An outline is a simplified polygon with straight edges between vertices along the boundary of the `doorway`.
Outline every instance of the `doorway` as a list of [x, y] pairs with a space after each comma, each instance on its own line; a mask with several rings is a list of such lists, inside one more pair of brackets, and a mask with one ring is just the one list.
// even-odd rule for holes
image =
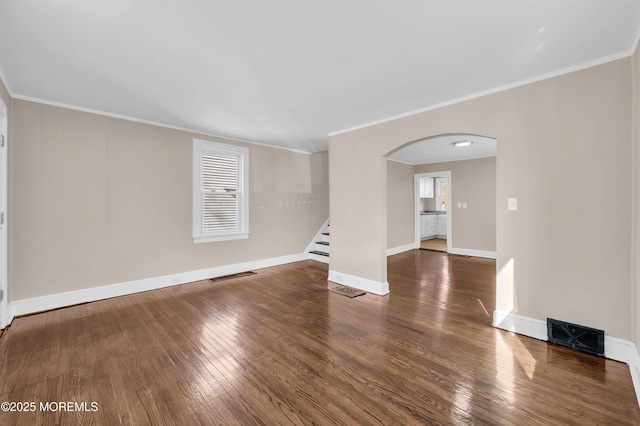
[[450, 203], [452, 191], [450, 170], [414, 174], [414, 223], [415, 247], [433, 249], [437, 251], [443, 251], [450, 252], [451, 248], [452, 224], [450, 212]]
[[[442, 177], [447, 179], [447, 253], [452, 254], [491, 258], [496, 258], [496, 174], [497, 140], [490, 137], [468, 134], [443, 134], [407, 143], [388, 153], [386, 158], [413, 168], [414, 179], [410, 180], [412, 201], [407, 200], [406, 224], [410, 229], [406, 230], [414, 248], [420, 248], [422, 240], [420, 230], [421, 212], [424, 208], [419, 207], [419, 176], [433, 177], [435, 189], [435, 179]], [[429, 210], [436, 210], [435, 201]], [[438, 226], [431, 221], [431, 227]]]

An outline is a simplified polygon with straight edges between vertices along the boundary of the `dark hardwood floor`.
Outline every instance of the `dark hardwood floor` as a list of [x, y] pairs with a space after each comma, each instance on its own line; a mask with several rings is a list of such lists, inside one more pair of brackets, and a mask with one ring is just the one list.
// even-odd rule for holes
[[[35, 412], [0, 412], [0, 424], [220, 424], [328, 424], [363, 425], [460, 424], [489, 425], [640, 424], [640, 414], [627, 365], [556, 346], [490, 327], [495, 300], [495, 261], [415, 249], [388, 259], [391, 294], [383, 298], [369, 294], [351, 299], [327, 290], [327, 265], [309, 261], [260, 270], [256, 275], [213, 283], [205, 281], [76, 306], [16, 319], [0, 339], [0, 401], [36, 402]], [[76, 402], [83, 411], [41, 410], [40, 402]]]
[[447, 240], [440, 238], [433, 238], [435, 239], [422, 240], [420, 246], [421, 249], [432, 250], [436, 251], [447, 252]]

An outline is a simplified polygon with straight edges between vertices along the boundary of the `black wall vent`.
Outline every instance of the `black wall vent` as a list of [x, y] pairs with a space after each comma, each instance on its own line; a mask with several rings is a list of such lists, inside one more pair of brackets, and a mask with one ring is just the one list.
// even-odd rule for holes
[[604, 356], [604, 331], [583, 326], [569, 323], [549, 318], [547, 318], [547, 324], [548, 338], [549, 342], [554, 343], [572, 348], [595, 355]]

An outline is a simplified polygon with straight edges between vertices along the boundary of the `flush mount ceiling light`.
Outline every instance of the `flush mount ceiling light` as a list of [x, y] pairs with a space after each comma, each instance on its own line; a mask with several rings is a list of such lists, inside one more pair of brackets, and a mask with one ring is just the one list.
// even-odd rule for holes
[[457, 141], [452, 144], [456, 147], [462, 147], [471, 145], [474, 142], [470, 140], [460, 140], [462, 141]]

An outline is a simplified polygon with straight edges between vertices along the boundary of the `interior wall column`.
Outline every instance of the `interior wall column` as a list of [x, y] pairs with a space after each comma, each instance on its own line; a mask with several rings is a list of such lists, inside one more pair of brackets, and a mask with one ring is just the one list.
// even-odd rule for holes
[[[376, 150], [371, 150], [365, 138], [354, 138], [344, 137], [337, 142], [329, 140], [330, 220], [331, 246], [329, 280], [377, 294], [382, 295], [389, 293], [389, 285], [387, 281], [386, 248], [387, 239], [386, 178], [386, 159]], [[353, 159], [358, 159], [356, 164]]]

